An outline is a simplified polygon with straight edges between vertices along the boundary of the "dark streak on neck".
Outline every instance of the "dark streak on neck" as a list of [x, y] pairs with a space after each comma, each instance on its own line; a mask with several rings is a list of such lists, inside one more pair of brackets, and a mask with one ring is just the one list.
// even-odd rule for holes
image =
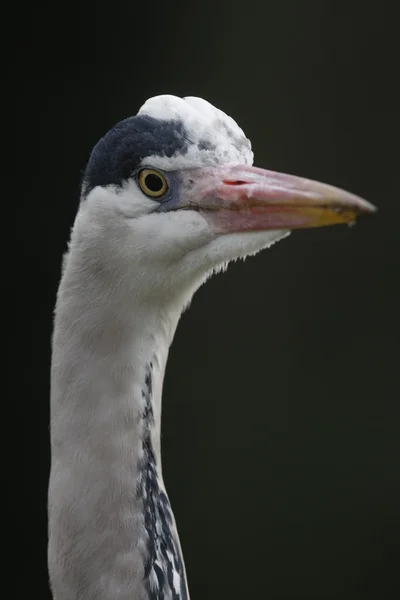
[[[174, 537], [174, 530], [170, 503], [164, 491], [160, 489], [157, 470], [157, 461], [154, 451], [151, 436], [151, 431], [155, 421], [152, 402], [153, 384], [153, 363], [149, 362], [146, 367], [144, 386], [142, 394], [145, 403], [142, 416], [143, 420], [143, 457], [139, 465], [139, 469], [141, 474], [138, 492], [143, 499], [145, 524], [147, 535], [147, 545], [148, 555], [146, 560], [144, 577], [148, 586], [149, 600], [163, 600], [169, 591], [173, 600], [187, 600], [185, 573], [179, 547]], [[173, 579], [174, 572], [179, 574], [181, 583], [179, 591], [175, 589]], [[158, 581], [158, 589], [150, 589], [150, 579]]]

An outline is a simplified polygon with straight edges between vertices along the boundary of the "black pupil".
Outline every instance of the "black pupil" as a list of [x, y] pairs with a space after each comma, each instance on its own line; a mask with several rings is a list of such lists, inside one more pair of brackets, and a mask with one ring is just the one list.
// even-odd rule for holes
[[163, 180], [158, 175], [150, 173], [145, 176], [145, 182], [146, 186], [150, 191], [154, 192], [158, 192], [162, 190], [163, 186]]

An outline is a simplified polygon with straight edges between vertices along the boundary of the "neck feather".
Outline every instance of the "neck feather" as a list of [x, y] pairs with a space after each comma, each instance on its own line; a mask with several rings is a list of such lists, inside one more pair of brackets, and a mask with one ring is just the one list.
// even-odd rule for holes
[[162, 385], [168, 352], [183, 305], [179, 303], [167, 308], [142, 301], [118, 281], [112, 281], [102, 273], [92, 274], [89, 280], [73, 265], [83, 257], [69, 255], [57, 298], [53, 342], [51, 397], [51, 428], [52, 462], [49, 490], [49, 568], [55, 599], [60, 600], [78, 597], [83, 599], [156, 600], [167, 598], [186, 600], [187, 594], [184, 567], [174, 520], [162, 479], [160, 442]]

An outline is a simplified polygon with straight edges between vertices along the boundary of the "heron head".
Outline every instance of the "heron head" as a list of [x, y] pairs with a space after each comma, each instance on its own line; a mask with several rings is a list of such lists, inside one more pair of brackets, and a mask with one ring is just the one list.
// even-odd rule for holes
[[235, 121], [203, 99], [193, 97], [181, 98], [165, 95], [149, 99], [136, 115], [117, 124], [100, 140], [93, 150], [84, 175], [81, 203], [74, 232], [86, 245], [95, 244], [98, 259], [115, 269], [124, 266], [124, 273], [130, 273], [135, 264], [135, 275], [146, 273], [150, 293], [167, 293], [184, 285], [198, 285], [211, 272], [222, 267], [233, 259], [253, 254], [284, 237], [293, 229], [353, 222], [359, 214], [373, 212], [374, 207], [358, 197], [333, 187], [306, 179], [254, 167], [250, 142]]

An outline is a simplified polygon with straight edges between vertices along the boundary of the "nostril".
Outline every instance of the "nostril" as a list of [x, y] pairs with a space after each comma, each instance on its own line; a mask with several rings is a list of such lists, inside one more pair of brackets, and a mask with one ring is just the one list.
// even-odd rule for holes
[[239, 180], [224, 180], [223, 182], [227, 185], [245, 185], [246, 183], [245, 181]]

